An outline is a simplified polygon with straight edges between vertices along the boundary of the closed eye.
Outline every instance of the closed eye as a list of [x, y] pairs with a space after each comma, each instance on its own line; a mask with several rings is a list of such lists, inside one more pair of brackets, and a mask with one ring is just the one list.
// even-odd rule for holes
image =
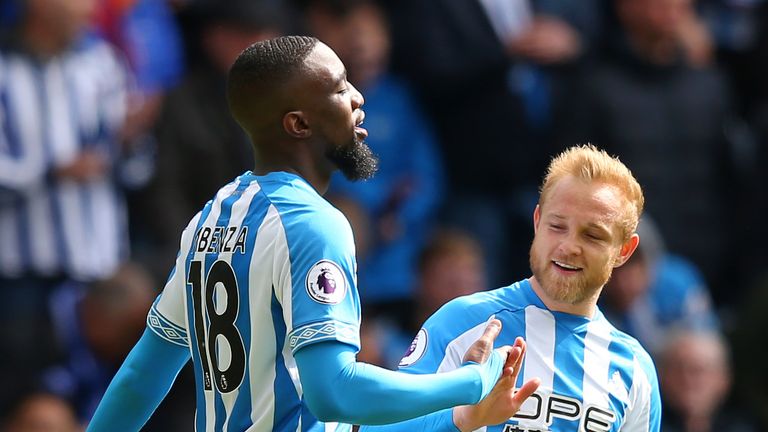
[[602, 242], [606, 240], [606, 238], [604, 234], [593, 232], [586, 232], [585, 235], [587, 239], [598, 242]]

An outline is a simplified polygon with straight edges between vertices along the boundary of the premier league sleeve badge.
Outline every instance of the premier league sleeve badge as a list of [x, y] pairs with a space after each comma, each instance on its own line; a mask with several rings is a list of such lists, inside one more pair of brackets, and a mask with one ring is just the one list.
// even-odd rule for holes
[[307, 274], [306, 283], [306, 289], [309, 295], [314, 301], [325, 304], [339, 304], [344, 298], [347, 291], [347, 286], [346, 279], [340, 267], [334, 262], [327, 260], [321, 260], [312, 266]]

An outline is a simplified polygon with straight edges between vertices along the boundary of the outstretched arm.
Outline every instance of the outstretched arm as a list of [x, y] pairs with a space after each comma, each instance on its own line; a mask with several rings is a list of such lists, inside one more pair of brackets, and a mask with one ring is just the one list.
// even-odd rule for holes
[[[483, 364], [469, 362], [454, 371], [438, 374], [412, 375], [391, 371], [356, 361], [354, 347], [340, 342], [321, 342], [301, 349], [295, 355], [304, 392], [304, 399], [313, 414], [321, 420], [360, 424], [384, 424], [398, 422], [459, 405], [475, 404], [489, 393], [501, 375], [508, 355], [512, 348], [508, 346], [494, 350]], [[500, 322], [496, 321], [491, 326], [500, 326]], [[494, 340], [499, 330], [494, 330]]]
[[87, 429], [88, 432], [112, 431], [138, 431], [146, 422], [168, 392], [180, 370], [190, 357], [190, 353], [187, 348], [167, 342], [147, 328], [140, 340], [132, 350], [110, 384]]
[[[484, 426], [499, 424], [505, 421], [517, 413], [523, 402], [539, 387], [539, 380], [535, 379], [528, 381], [518, 390], [515, 385], [525, 355], [526, 345], [522, 338], [517, 338], [509, 355], [502, 376], [490, 394], [476, 405], [466, 405], [444, 410], [408, 421], [382, 426], [364, 426], [360, 428], [360, 432], [391, 432], [421, 430], [427, 430], [437, 432], [468, 432]], [[481, 359], [488, 356], [485, 348], [476, 342], [464, 358], [465, 361], [469, 359]]]

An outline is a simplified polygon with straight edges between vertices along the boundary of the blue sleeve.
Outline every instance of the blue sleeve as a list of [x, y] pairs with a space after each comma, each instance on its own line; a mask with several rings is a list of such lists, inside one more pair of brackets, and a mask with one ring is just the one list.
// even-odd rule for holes
[[[284, 219], [286, 237], [290, 261], [290, 278], [276, 288], [280, 301], [285, 305], [284, 318], [287, 325], [289, 347], [294, 352], [306, 345], [329, 340], [336, 340], [359, 348], [360, 305], [356, 284], [356, 267], [353, 236], [349, 224], [342, 214], [326, 203], [318, 209], [309, 208], [301, 215]], [[280, 210], [284, 213], [298, 213], [305, 210], [285, 208]]]
[[481, 365], [468, 364], [449, 372], [439, 374], [409, 375], [391, 371], [368, 364], [356, 362], [354, 347], [338, 342], [327, 342], [310, 345], [296, 352], [295, 357], [304, 393], [304, 399], [311, 412], [320, 420], [372, 425], [393, 423], [411, 419], [458, 405], [475, 404], [489, 393], [501, 373], [504, 360], [496, 351], [487, 362]]
[[146, 422], [168, 392], [180, 370], [190, 357], [189, 349], [164, 341], [152, 331], [147, 329], [130, 353], [110, 384], [92, 419], [87, 428], [88, 432], [111, 431], [138, 431]]

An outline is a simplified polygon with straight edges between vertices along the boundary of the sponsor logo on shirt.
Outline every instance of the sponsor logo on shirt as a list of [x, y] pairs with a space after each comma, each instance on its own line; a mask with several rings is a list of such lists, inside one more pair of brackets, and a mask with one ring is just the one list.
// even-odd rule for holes
[[584, 432], [608, 432], [613, 430], [613, 426], [618, 417], [612, 410], [590, 404], [585, 404], [580, 400], [575, 398], [548, 392], [541, 392], [537, 391], [526, 401], [518, 412], [511, 420], [517, 420], [524, 424], [508, 424], [504, 426], [503, 432], [551, 432], [550, 428], [556, 418], [572, 422], [575, 431]]

